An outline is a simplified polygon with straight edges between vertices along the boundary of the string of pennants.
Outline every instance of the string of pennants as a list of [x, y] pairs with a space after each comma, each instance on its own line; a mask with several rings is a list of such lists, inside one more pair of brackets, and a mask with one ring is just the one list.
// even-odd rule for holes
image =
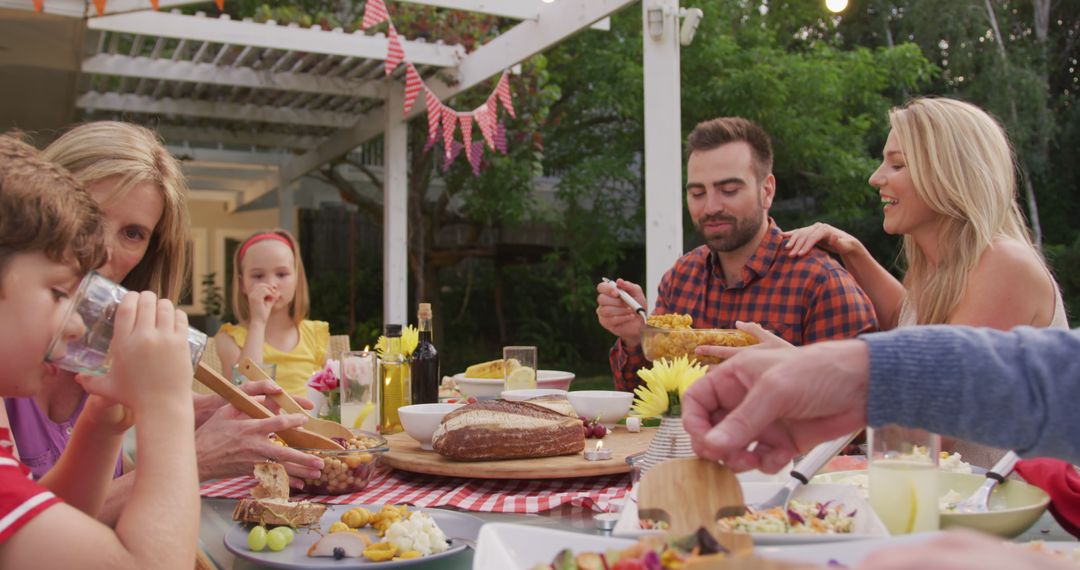
[[[404, 113], [409, 113], [422, 90], [427, 108], [428, 136], [425, 152], [429, 151], [441, 137], [444, 149], [443, 172], [447, 171], [463, 150], [475, 176], [479, 174], [485, 145], [492, 150], [507, 154], [507, 139], [504, 123], [498, 119], [498, 106], [502, 106], [510, 116], [516, 118], [509, 87], [508, 72], [504, 71], [495, 88], [483, 104], [471, 111], [459, 112], [443, 104], [427, 86], [413, 64], [405, 59], [405, 54], [396, 28], [390, 18], [383, 0], [367, 0], [364, 10], [361, 29], [365, 30], [384, 21], [388, 22], [388, 46], [384, 72], [389, 76], [401, 65], [405, 66], [405, 80]], [[92, 0], [99, 16], [104, 16], [107, 0]], [[473, 122], [478, 126], [483, 141], [473, 141]], [[33, 0], [35, 10], [42, 13], [45, 0]], [[454, 135], [459, 125], [462, 135], [462, 142], [454, 141]], [[150, 0], [153, 10], [159, 9], [160, 0]], [[224, 0], [214, 0], [219, 10], [224, 10]]]
[[[407, 61], [396, 29], [388, 14], [383, 0], [366, 0], [361, 28], [365, 30], [384, 21], [388, 22], [388, 47], [385, 68], [386, 75], [392, 74], [400, 64], [405, 66], [405, 83], [404, 113], [409, 113], [422, 90], [427, 109], [428, 137], [425, 152], [431, 149], [441, 137], [444, 149], [443, 171], [447, 171], [463, 150], [475, 176], [479, 174], [485, 143], [491, 150], [507, 154], [505, 125], [498, 118], [498, 106], [502, 106], [511, 117], [516, 117], [509, 86], [508, 72], [503, 73], [494, 90], [484, 103], [471, 111], [459, 112], [443, 104], [427, 86], [413, 64]], [[473, 124], [475, 120], [483, 140], [473, 141]], [[454, 133], [460, 125], [462, 142], [454, 141]]]
[[[92, 0], [98, 16], [100, 17], [104, 16], [106, 5], [106, 0]], [[33, 0], [35, 11], [39, 13], [43, 11], [45, 0]], [[160, 10], [159, 9], [160, 0], [149, 0], [154, 11]], [[214, 0], [220, 12], [224, 10], [224, 0]]]

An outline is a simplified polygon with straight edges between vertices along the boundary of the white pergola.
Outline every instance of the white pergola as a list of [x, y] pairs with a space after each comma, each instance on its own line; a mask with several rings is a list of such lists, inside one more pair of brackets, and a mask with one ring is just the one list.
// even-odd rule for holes
[[[403, 68], [387, 79], [384, 70], [388, 39], [383, 35], [299, 27], [178, 13], [174, 8], [196, 3], [188, 0], [160, 0], [160, 11], [153, 11], [148, 0], [108, 0], [105, 16], [98, 17], [90, 0], [45, 0], [45, 13], [85, 21], [85, 45], [79, 65], [80, 77], [74, 103], [88, 119], [122, 117], [156, 127], [174, 153], [185, 156], [185, 168], [194, 194], [223, 200], [231, 211], [277, 191], [282, 227], [293, 227], [293, 193], [300, 177], [351, 152], [382, 133], [384, 162], [384, 321], [407, 321], [407, 164], [406, 159], [407, 119], [425, 111], [422, 95], [408, 115], [402, 113]], [[462, 46], [405, 38], [401, 45], [431, 90], [444, 102], [590, 26], [604, 29], [607, 16], [639, 0], [394, 0], [515, 19], [519, 23], [468, 54]], [[646, 200], [647, 290], [654, 293], [663, 273], [682, 252], [682, 203], [678, 0], [641, 0], [644, 21], [645, 179]], [[32, 10], [32, 0], [0, 0], [0, 9]]]

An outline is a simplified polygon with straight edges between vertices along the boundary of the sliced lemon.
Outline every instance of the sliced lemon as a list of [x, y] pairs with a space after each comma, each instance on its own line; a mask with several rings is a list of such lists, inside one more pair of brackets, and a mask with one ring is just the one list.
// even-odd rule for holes
[[534, 389], [537, 387], [536, 378], [536, 373], [534, 369], [524, 366], [520, 366], [511, 371], [506, 378], [506, 390]]

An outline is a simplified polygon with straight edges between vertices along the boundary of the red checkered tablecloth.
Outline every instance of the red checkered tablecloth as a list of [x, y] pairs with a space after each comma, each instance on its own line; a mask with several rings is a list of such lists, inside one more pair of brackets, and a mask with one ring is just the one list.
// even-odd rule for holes
[[[522, 480], [453, 478], [386, 470], [376, 472], [364, 491], [346, 495], [315, 495], [299, 494], [292, 496], [296, 500], [307, 500], [332, 504], [376, 504], [381, 503], [408, 504], [420, 507], [452, 507], [466, 511], [528, 514], [539, 513], [569, 505], [600, 512], [611, 510], [627, 496], [631, 487], [630, 474], [582, 478]], [[201, 496], [208, 498], [245, 498], [256, 482], [250, 475], [207, 483], [201, 487]]]

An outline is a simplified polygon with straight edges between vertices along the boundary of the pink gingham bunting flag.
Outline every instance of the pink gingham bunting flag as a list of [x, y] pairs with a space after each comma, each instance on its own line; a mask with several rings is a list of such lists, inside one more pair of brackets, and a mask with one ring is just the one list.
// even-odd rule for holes
[[505, 155], [508, 151], [506, 133], [505, 124], [501, 121], [499, 121], [496, 128], [494, 136], [495, 149]]
[[413, 106], [415, 100], [423, 86], [423, 82], [421, 77], [411, 62], [406, 62], [406, 77], [405, 94], [403, 112], [407, 115]]
[[462, 133], [462, 140], [468, 161], [472, 164], [473, 160], [472, 156], [473, 152], [472, 137], [473, 117], [472, 113], [462, 112], [457, 114], [458, 120], [459, 121]]
[[456, 112], [449, 108], [443, 107], [441, 116], [442, 116], [443, 139], [446, 158], [451, 157], [452, 147], [451, 142], [453, 141], [453, 137], [457, 121], [457, 116]]
[[388, 31], [388, 47], [385, 65], [386, 75], [390, 75], [404, 59], [404, 51], [399, 40], [399, 37], [395, 27], [391, 24]]
[[449, 148], [449, 152], [446, 154], [442, 169], [444, 173], [448, 171], [451, 166], [460, 154], [464, 147], [459, 141], [451, 141]]
[[470, 145], [471, 149], [471, 153], [468, 153], [468, 157], [474, 176], [479, 176], [481, 163], [484, 150], [484, 145], [483, 141], [475, 141]]
[[441, 121], [442, 105], [436, 96], [429, 90], [425, 88], [425, 98], [427, 109], [428, 131], [428, 140], [425, 149], [425, 153], [436, 141], [439, 133]]
[[498, 97], [499, 101], [511, 116], [512, 117], [516, 118], [516, 114], [513, 107], [511, 97], [508, 80], [508, 73], [504, 72], [499, 81], [496, 88], [496, 93]]
[[493, 137], [494, 133], [495, 117], [491, 112], [490, 106], [486, 103], [474, 109], [473, 114], [480, 129], [482, 135], [489, 148], [494, 149], [494, 141]]
[[385, 20], [390, 19], [383, 0], [366, 0], [361, 28], [365, 30], [370, 27], [376, 25]]

